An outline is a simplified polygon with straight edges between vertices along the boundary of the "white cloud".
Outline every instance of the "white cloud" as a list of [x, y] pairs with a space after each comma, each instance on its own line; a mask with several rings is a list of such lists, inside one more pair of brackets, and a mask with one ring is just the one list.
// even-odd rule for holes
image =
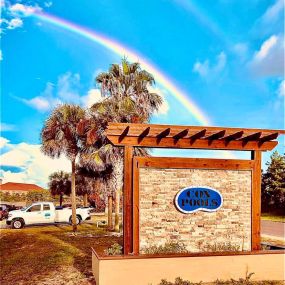
[[250, 66], [254, 74], [261, 76], [283, 76], [284, 72], [284, 40], [283, 36], [272, 35], [272, 36], [265, 40], [262, 44], [259, 50], [255, 52], [254, 56], [251, 62], [250, 61]]
[[269, 6], [262, 16], [256, 21], [252, 29], [252, 32], [257, 35], [257, 37], [263, 36], [261, 37], [268, 36], [274, 34], [284, 33], [284, 0], [276, 0], [274, 1], [268, 1], [272, 3], [274, 3], [270, 6]]
[[8, 131], [13, 131], [15, 130], [15, 126], [11, 124], [3, 123], [1, 123], [0, 128], [1, 132]]
[[17, 15], [28, 16], [32, 14], [37, 11], [39, 11], [42, 9], [38, 6], [34, 6], [24, 5], [19, 3], [13, 4], [15, 5], [10, 6], [9, 10], [12, 14]]
[[208, 75], [209, 71], [209, 62], [210, 61], [206, 60], [203, 62], [198, 61], [194, 64], [193, 71], [198, 73], [199, 75], [203, 77]]
[[48, 177], [51, 173], [55, 171], [62, 170], [70, 172], [71, 169], [69, 160], [64, 157], [57, 159], [52, 159], [44, 155], [40, 150], [40, 145], [33, 145], [25, 143], [14, 144], [10, 144], [8, 140], [4, 138], [1, 138], [0, 143], [4, 146], [8, 146], [9, 150], [0, 156], [1, 162], [2, 165], [8, 167], [15, 167], [19, 168], [20, 172], [14, 172], [10, 170], [1, 170], [0, 175], [5, 182], [12, 182], [35, 183], [41, 185], [45, 187], [48, 181]]
[[18, 98], [18, 99], [37, 110], [41, 112], [47, 112], [49, 111], [58, 105], [64, 103], [72, 103], [81, 104], [83, 96], [80, 96], [80, 75], [76, 73], [77, 74], [72, 74], [71, 72], [67, 72], [67, 73], [60, 75], [56, 84], [48, 82], [44, 91], [40, 95], [30, 99]]
[[282, 15], [282, 11], [284, 10], [284, 0], [277, 0], [273, 5], [269, 7], [263, 15], [261, 19], [262, 22], [269, 23], [272, 21], [274, 21], [280, 16], [278, 15]]
[[278, 37], [276, 35], [272, 35], [270, 38], [263, 42], [263, 43], [259, 51], [257, 53], [256, 51], [255, 58], [257, 60], [261, 60], [265, 58], [276, 44], [278, 40]]
[[19, 100], [23, 102], [33, 108], [41, 112], [47, 112], [49, 111], [58, 105], [65, 103], [72, 103], [81, 105], [84, 107], [90, 107], [95, 103], [102, 100], [101, 94], [99, 89], [95, 88], [91, 88], [87, 93], [87, 95], [82, 96], [80, 95], [81, 91], [80, 75], [77, 73], [66, 72], [58, 77], [58, 80], [56, 84], [52, 84], [51, 82], [48, 82], [44, 91], [38, 96], [28, 99], [21, 98], [15, 97]]
[[32, 6], [30, 5], [26, 5], [19, 3], [11, 4], [10, 1], [6, 1], [0, 0], [1, 2], [1, 12], [2, 12], [0, 24], [1, 25], [0, 32], [1, 33], [2, 33], [7, 30], [11, 30], [22, 27], [23, 25], [23, 18], [27, 17], [33, 14], [34, 13], [42, 10], [43, 9], [36, 4]]
[[224, 68], [226, 64], [227, 60], [226, 54], [223, 52], [221, 52], [217, 57], [217, 62], [215, 66], [214, 65], [213, 70], [217, 73], [221, 72]]
[[166, 99], [166, 97], [167, 91], [165, 89], [157, 87], [158, 86], [154, 87], [150, 86], [151, 87], [148, 87], [149, 92], [158, 94], [159, 95], [162, 97], [163, 101], [161, 105], [155, 115], [167, 115], [167, 114], [169, 110], [169, 105]]
[[80, 97], [79, 91], [80, 87], [80, 75], [77, 73], [73, 74], [70, 72], [68, 72], [64, 74], [59, 76], [57, 84], [57, 96], [66, 101], [73, 102], [78, 102]]
[[281, 82], [278, 89], [278, 96], [281, 98], [285, 98], [285, 80], [281, 81]]
[[4, 148], [9, 142], [9, 140], [3, 137], [0, 137], [0, 149]]
[[19, 18], [14, 18], [12, 19], [8, 22], [7, 29], [15, 29], [23, 26], [23, 21]]
[[233, 49], [233, 52], [237, 55], [243, 59], [247, 56], [248, 52], [248, 45], [245, 43], [240, 42], [240, 43], [235, 44], [232, 49]]
[[213, 76], [222, 72], [226, 65], [227, 61], [227, 57], [225, 53], [223, 51], [216, 56], [216, 61], [215, 63], [211, 65], [208, 59], [203, 62], [197, 61], [195, 63], [193, 67], [193, 71], [197, 73], [202, 77], [206, 77], [208, 76], [213, 77]]
[[44, 6], [48, 8], [52, 6], [53, 2], [52, 4], [52, 1], [46, 1], [48, 2], [44, 2]]
[[84, 107], [91, 107], [94, 103], [99, 102], [103, 100], [103, 98], [99, 89], [93, 88], [89, 90], [86, 96], [82, 97], [82, 99], [81, 100]]
[[11, 30], [22, 27], [23, 26], [23, 22], [21, 18], [19, 17], [14, 17], [8, 20], [8, 19], [1, 18], [3, 19], [0, 20], [1, 30], [1, 34], [5, 29], [9, 29]]
[[169, 110], [169, 105], [165, 98], [163, 98], [163, 101], [161, 105], [158, 110], [157, 115], [167, 115]]
[[22, 99], [24, 103], [25, 102], [28, 105], [39, 111], [44, 112], [48, 111], [52, 108], [54, 104], [49, 99], [39, 96], [38, 96], [29, 100], [25, 99]]
[[54, 84], [48, 82], [45, 89], [40, 95], [35, 97], [31, 99], [27, 99], [15, 97], [19, 100], [23, 102], [33, 108], [41, 112], [47, 112], [63, 102], [60, 99], [53, 96], [54, 88]]

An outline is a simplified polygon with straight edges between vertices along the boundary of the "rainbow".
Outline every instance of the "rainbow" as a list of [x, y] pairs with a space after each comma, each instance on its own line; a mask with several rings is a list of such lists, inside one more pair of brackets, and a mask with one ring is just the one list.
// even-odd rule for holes
[[185, 108], [189, 111], [200, 124], [205, 125], [210, 125], [210, 121], [207, 117], [194, 101], [190, 99], [188, 95], [178, 87], [174, 85], [174, 83], [153, 64], [146, 59], [138, 53], [128, 48], [114, 40], [109, 38], [104, 35], [73, 23], [61, 18], [42, 12], [38, 11], [34, 11], [33, 16], [38, 19], [52, 24], [77, 34], [81, 36], [99, 44], [109, 49], [115, 53], [121, 56], [126, 56], [129, 60], [134, 62], [139, 61], [142, 67], [153, 75], [156, 81], [160, 84], [181, 103], [183, 104]]

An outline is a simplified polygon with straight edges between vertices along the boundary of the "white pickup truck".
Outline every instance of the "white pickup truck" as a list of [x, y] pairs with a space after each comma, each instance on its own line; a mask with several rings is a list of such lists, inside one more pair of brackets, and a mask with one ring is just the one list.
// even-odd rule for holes
[[[58, 223], [71, 223], [72, 216], [72, 212], [71, 208], [56, 208], [53, 203], [49, 202], [37, 202], [20, 210], [10, 211], [6, 223], [8, 225], [12, 225], [12, 228], [16, 229], [20, 229], [25, 225], [39, 224]], [[76, 222], [78, 225], [82, 221], [91, 219], [90, 212], [90, 208], [76, 208]]]

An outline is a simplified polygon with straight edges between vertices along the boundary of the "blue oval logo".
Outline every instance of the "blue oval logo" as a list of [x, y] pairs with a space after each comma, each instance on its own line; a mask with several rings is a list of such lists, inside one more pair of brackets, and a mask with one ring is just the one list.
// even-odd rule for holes
[[217, 190], [207, 187], [198, 186], [196, 187], [189, 187], [185, 188], [178, 192], [175, 198], [175, 204], [178, 210], [183, 213], [192, 213], [200, 210], [210, 212], [216, 211], [222, 206], [223, 200], [221, 193]]

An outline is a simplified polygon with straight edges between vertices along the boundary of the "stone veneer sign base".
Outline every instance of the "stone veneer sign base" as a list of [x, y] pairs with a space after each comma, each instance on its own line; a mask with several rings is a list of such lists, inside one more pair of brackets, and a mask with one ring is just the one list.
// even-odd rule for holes
[[[191, 169], [140, 168], [139, 185], [139, 194], [140, 216], [139, 221], [140, 253], [144, 253], [144, 250], [154, 245], [163, 245], [168, 242], [183, 243], [188, 251], [193, 252], [203, 252], [207, 251], [209, 246], [217, 246], [225, 243], [241, 251], [247, 251], [251, 249], [251, 170], [245, 170]], [[218, 190], [221, 194], [223, 198], [223, 204], [221, 208], [214, 212], [198, 211], [194, 213], [184, 214], [177, 210], [174, 204], [174, 198], [179, 190], [189, 186], [209, 186]]]

